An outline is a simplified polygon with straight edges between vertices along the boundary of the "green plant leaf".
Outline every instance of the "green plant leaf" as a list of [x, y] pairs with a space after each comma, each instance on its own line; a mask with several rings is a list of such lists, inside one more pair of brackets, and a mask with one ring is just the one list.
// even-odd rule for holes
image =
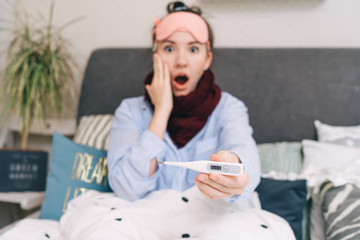
[[1, 96], [5, 101], [3, 111], [5, 117], [12, 111], [21, 118], [22, 124], [22, 130], [23, 140], [26, 141], [29, 127], [34, 118], [40, 118], [45, 121], [49, 114], [58, 115], [64, 108], [64, 97], [69, 98], [74, 97], [74, 89], [73, 91], [74, 77], [73, 70], [76, 65], [75, 61], [66, 49], [68, 43], [60, 34], [61, 30], [78, 21], [78, 20], [71, 21], [57, 29], [53, 26], [54, 8], [54, 0], [50, 7], [48, 23], [39, 24], [40, 27], [34, 27], [28, 24], [29, 17], [27, 11], [20, 12], [18, 9], [14, 12], [16, 21], [15, 23], [16, 29], [12, 31], [13, 37], [7, 51], [6, 65], [1, 72], [2, 83], [1, 92]]

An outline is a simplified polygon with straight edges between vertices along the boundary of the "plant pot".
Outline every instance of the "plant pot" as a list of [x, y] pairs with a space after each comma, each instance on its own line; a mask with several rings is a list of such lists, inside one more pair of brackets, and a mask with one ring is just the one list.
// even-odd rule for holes
[[45, 187], [47, 171], [48, 159], [48, 153], [44, 151], [29, 150], [9, 149], [0, 149], [0, 192], [4, 192], [31, 191], [44, 191]]

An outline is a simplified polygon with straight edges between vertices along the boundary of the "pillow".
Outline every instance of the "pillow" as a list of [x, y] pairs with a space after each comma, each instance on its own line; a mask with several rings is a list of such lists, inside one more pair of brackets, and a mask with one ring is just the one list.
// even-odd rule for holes
[[307, 178], [308, 186], [314, 188], [314, 193], [318, 193], [320, 185], [330, 180], [334, 185], [336, 187], [349, 183], [360, 184], [360, 149], [358, 148], [342, 146], [337, 144], [327, 143], [323, 143], [311, 140], [304, 140], [302, 141], [304, 156], [304, 166], [301, 174], [306, 180]]
[[291, 172], [297, 173], [301, 172], [303, 161], [302, 163], [301, 142], [279, 142], [277, 143], [266, 143], [257, 145], [260, 157], [262, 173], [267, 173], [271, 171], [274, 171], [287, 174]]
[[360, 167], [360, 149], [350, 147], [342, 146], [338, 144], [329, 143], [325, 143], [309, 140], [305, 140], [301, 143], [303, 144], [304, 160], [304, 167], [302, 173], [303, 177], [307, 179], [309, 188], [312, 188], [311, 224], [310, 233], [312, 239], [324, 239], [324, 231], [323, 224], [324, 220], [320, 210], [321, 202], [318, 198], [318, 193], [321, 185], [325, 182], [330, 181], [334, 182], [336, 186], [340, 186], [350, 182], [359, 182], [358, 178], [359, 170], [356, 165]]
[[110, 114], [101, 114], [97, 115], [90, 115], [81, 117], [80, 120], [79, 125], [75, 133], [74, 138], [74, 142], [85, 145], [93, 147], [99, 149], [107, 150], [109, 143], [109, 137], [110, 131], [114, 117], [114, 115]]
[[[360, 126], [334, 126], [323, 123], [318, 120], [315, 120], [314, 123], [319, 141], [321, 142], [325, 142], [337, 144], [354, 147], [360, 147]], [[317, 198], [316, 194], [312, 194], [314, 199], [312, 203], [311, 213], [311, 239], [325, 239], [324, 224], [320, 224], [324, 222], [321, 210], [321, 202]], [[312, 223], [317, 223], [316, 226]]]
[[352, 147], [360, 147], [360, 125], [356, 126], [334, 126], [328, 125], [323, 123], [318, 120], [315, 120], [314, 123], [318, 137], [319, 141], [322, 142], [326, 142], [339, 144]]
[[324, 186], [325, 191], [321, 195], [323, 196], [322, 205], [322, 209], [325, 222], [325, 229], [326, 239], [332, 240], [339, 239], [360, 239], [360, 188], [359, 188], [352, 184], [348, 184], [338, 187], [333, 187], [331, 183], [327, 183], [325, 187]]
[[94, 189], [100, 191], [107, 192], [111, 191], [107, 179], [107, 152], [103, 150], [98, 150], [94, 148], [77, 144], [58, 133], [55, 133], [53, 137], [52, 146], [52, 151], [50, 163], [50, 171], [47, 179], [44, 200], [40, 212], [40, 218], [47, 219], [59, 220], [66, 208], [69, 201], [89, 189]]
[[261, 178], [261, 181], [256, 190], [258, 192], [261, 204], [263, 209], [276, 214], [282, 217], [288, 221], [290, 225], [293, 230], [297, 240], [302, 239], [302, 230], [303, 210], [305, 206], [307, 193], [306, 180], [295, 180], [297, 181], [280, 180]]

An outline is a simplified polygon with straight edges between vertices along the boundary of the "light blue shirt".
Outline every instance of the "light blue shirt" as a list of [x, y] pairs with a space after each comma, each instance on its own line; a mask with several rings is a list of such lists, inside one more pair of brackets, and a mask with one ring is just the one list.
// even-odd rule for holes
[[159, 165], [154, 175], [148, 178], [151, 159], [155, 158], [159, 161], [185, 161], [210, 160], [210, 155], [221, 150], [227, 150], [236, 154], [241, 160], [250, 179], [250, 183], [241, 195], [235, 195], [224, 200], [229, 202], [240, 201], [247, 198], [260, 182], [260, 162], [256, 144], [252, 136], [252, 129], [249, 123], [247, 108], [244, 103], [226, 92], [222, 92], [221, 99], [204, 126], [185, 146], [179, 149], [173, 143], [168, 133], [166, 133], [163, 141], [147, 129], [153, 116], [153, 111], [143, 96], [125, 99], [116, 110], [110, 136], [108, 155], [109, 184], [117, 196], [127, 200], [134, 200], [142, 198], [152, 191], [163, 189], [172, 189], [182, 191], [194, 186], [194, 181], [199, 173], [185, 168], [163, 165]]

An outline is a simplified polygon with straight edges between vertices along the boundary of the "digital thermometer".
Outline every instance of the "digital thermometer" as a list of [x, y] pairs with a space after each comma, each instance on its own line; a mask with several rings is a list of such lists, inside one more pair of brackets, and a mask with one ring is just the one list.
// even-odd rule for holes
[[240, 176], [243, 175], [243, 164], [239, 163], [217, 162], [213, 161], [201, 160], [202, 161], [184, 162], [168, 162], [156, 161], [160, 164], [181, 167], [204, 173], [216, 173], [224, 175]]

